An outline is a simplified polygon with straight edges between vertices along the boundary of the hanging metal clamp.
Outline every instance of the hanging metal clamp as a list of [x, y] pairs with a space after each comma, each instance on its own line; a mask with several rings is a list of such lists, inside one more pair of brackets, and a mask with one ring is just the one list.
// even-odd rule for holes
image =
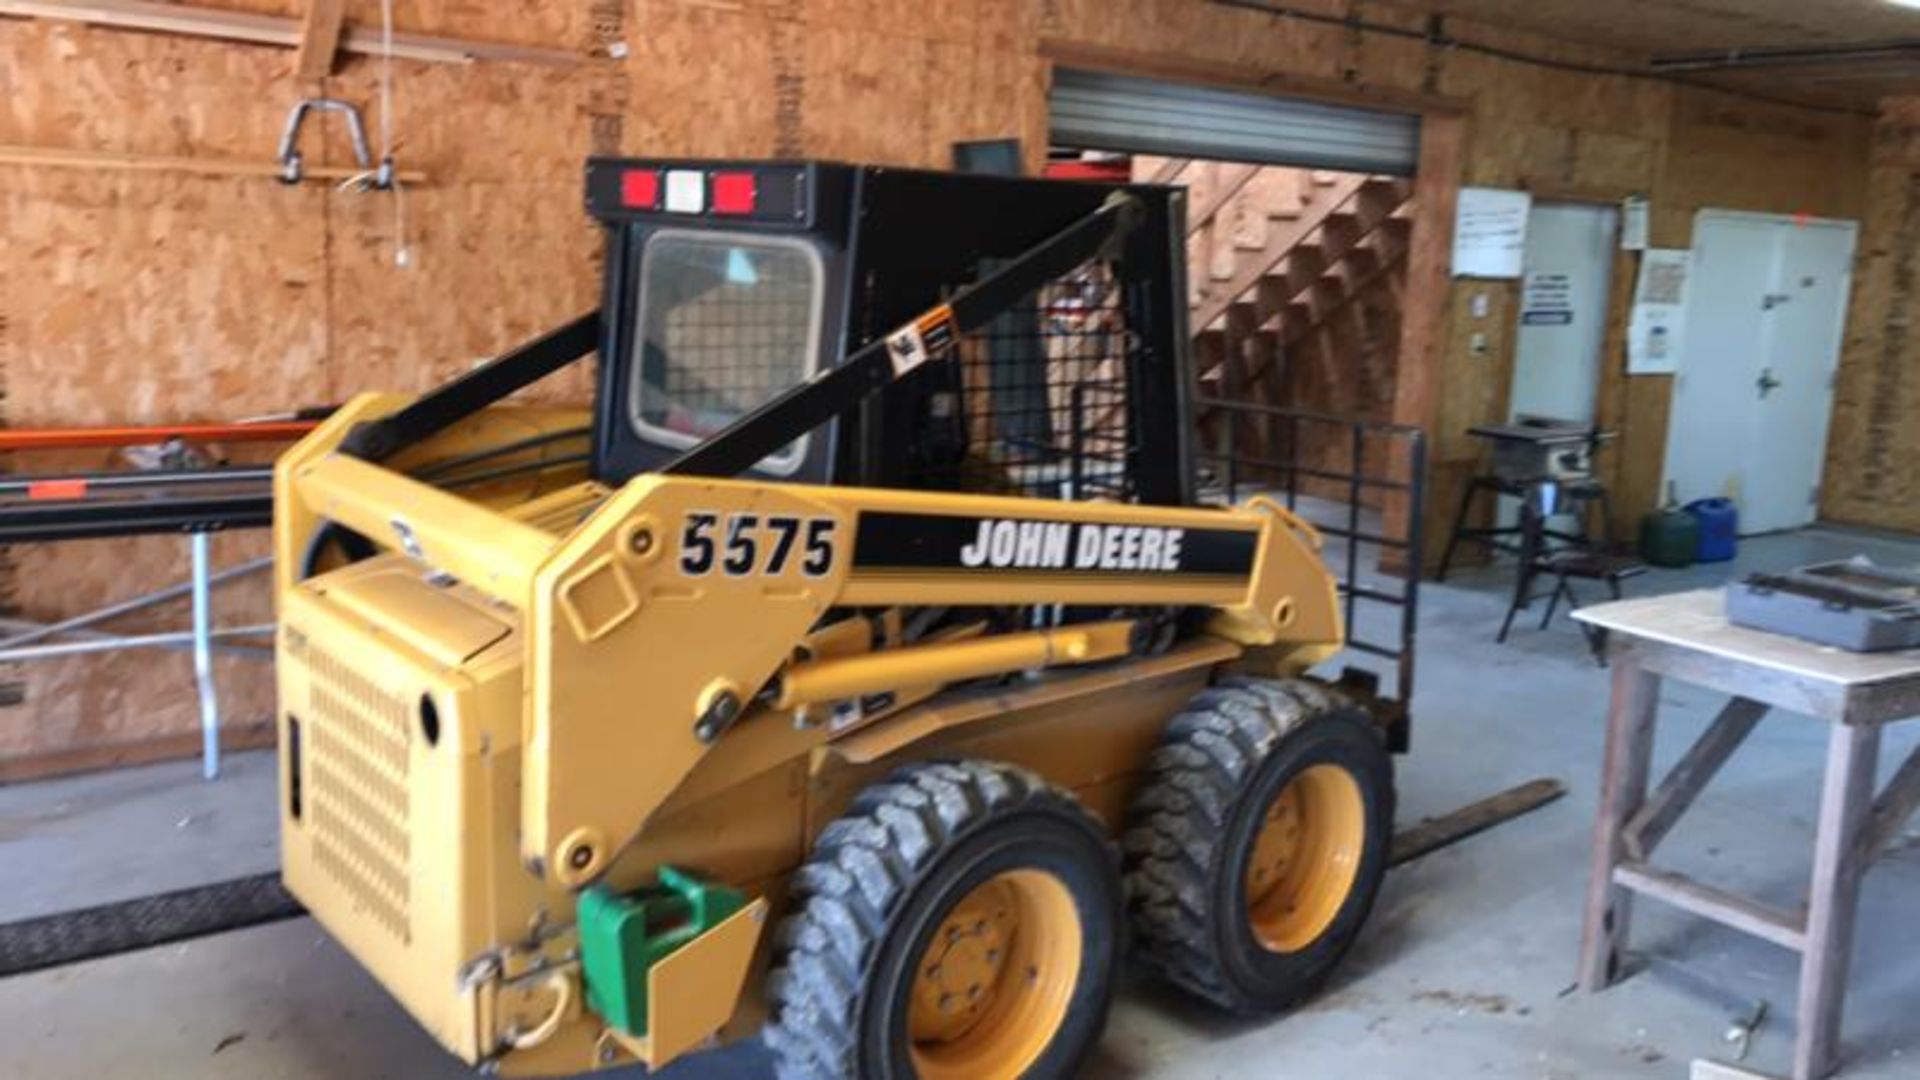
[[309, 112], [328, 111], [341, 113], [345, 118], [356, 163], [367, 178], [368, 186], [381, 190], [391, 189], [394, 178], [394, 166], [392, 156], [383, 157], [376, 167], [373, 161], [359, 109], [351, 103], [332, 98], [308, 98], [297, 102], [290, 111], [279, 145], [282, 183], [293, 184], [300, 182], [304, 174], [304, 159], [298, 148], [299, 133]]

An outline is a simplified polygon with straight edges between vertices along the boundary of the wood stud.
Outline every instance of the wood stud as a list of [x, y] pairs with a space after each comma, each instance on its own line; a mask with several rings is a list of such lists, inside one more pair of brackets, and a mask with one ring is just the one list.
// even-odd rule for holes
[[[298, 48], [305, 39], [307, 20], [145, 0], [0, 0], [0, 14], [78, 22], [92, 25], [214, 38], [234, 42]], [[394, 34], [394, 55], [399, 58], [444, 63], [464, 63], [479, 60], [569, 66], [582, 63], [584, 56], [565, 50], [476, 41], [413, 33]], [[349, 51], [365, 54], [379, 53], [383, 46], [379, 31], [356, 26], [347, 28], [339, 45]]]
[[320, 80], [331, 74], [344, 23], [345, 0], [309, 0], [302, 23], [300, 40], [296, 53], [294, 68], [296, 76], [303, 80]]

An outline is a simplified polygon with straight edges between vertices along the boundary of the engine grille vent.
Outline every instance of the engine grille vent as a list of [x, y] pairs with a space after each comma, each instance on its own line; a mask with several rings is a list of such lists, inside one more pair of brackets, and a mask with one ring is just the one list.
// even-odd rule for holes
[[323, 650], [309, 646], [305, 657], [309, 671], [308, 758], [309, 823], [312, 830], [315, 864], [403, 944], [410, 939], [410, 903], [409, 710], [405, 699], [384, 689]]

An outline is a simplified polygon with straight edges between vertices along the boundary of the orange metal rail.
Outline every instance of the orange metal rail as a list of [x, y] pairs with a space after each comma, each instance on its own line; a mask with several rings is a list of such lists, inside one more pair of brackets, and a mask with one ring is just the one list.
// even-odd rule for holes
[[318, 420], [287, 420], [244, 423], [219, 423], [56, 429], [24, 429], [0, 430], [0, 452], [134, 446], [163, 442], [176, 439], [188, 442], [284, 442], [296, 440], [311, 431]]

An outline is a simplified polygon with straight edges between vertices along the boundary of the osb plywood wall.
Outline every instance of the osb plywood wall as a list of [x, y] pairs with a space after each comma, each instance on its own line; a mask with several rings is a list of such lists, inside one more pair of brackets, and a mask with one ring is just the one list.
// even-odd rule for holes
[[[1652, 244], [1664, 247], [1690, 247], [1695, 213], [1706, 207], [1857, 218], [1864, 209], [1867, 144], [1872, 122], [1865, 117], [1774, 105], [1704, 89], [1648, 80], [1515, 65], [1467, 55], [1449, 59], [1434, 86], [1474, 101], [1465, 172], [1466, 184], [1531, 189], [1538, 198], [1615, 202], [1632, 193], [1652, 199]], [[1429, 500], [1428, 536], [1444, 536], [1464, 482], [1479, 466], [1485, 446], [1466, 429], [1507, 417], [1520, 288], [1517, 283], [1461, 282], [1455, 284], [1440, 356], [1440, 386], [1433, 421], [1434, 470]], [[1600, 423], [1622, 436], [1602, 457], [1603, 472], [1613, 488], [1616, 536], [1632, 537], [1639, 517], [1659, 501], [1672, 378], [1625, 375], [1624, 332], [1637, 255], [1618, 258], [1603, 361]], [[1562, 46], [1554, 55], [1572, 63], [1608, 63], [1605, 53]], [[1489, 31], [1476, 39], [1537, 52], [1540, 46]], [[1470, 347], [1475, 335], [1484, 335], [1485, 351], [1478, 354]], [[1485, 316], [1475, 318], [1476, 297], [1485, 297]]]
[[[1614, 202], [1632, 193], [1650, 196], [1655, 209], [1652, 240], [1658, 246], [1689, 247], [1694, 214], [1709, 207], [1860, 219], [1866, 209], [1867, 160], [1873, 120], [1859, 115], [1778, 105], [1675, 83], [1581, 70], [1625, 65], [1627, 57], [1495, 27], [1450, 19], [1446, 32], [1458, 40], [1543, 58], [1566, 66], [1523, 64], [1466, 49], [1434, 49], [1419, 41], [1312, 25], [1237, 10], [1136, 0], [1131, 4], [1047, 4], [1057, 35], [1147, 53], [1171, 44], [1187, 60], [1280, 86], [1293, 75], [1336, 80], [1357, 97], [1401, 104], [1409, 93], [1464, 103], [1466, 116], [1460, 181], [1470, 185], [1531, 188], [1539, 197]], [[1506, 418], [1517, 319], [1518, 283], [1458, 282], [1452, 288], [1424, 370], [1418, 357], [1403, 357], [1399, 418], [1428, 427], [1432, 434], [1427, 536], [1443, 537], [1463, 484], [1479, 466], [1484, 445], [1466, 433], [1472, 425]], [[1624, 328], [1635, 260], [1620, 259], [1605, 355], [1600, 422], [1623, 434], [1602, 462], [1615, 491], [1615, 531], [1625, 537], [1658, 499], [1672, 379], [1624, 374]], [[1367, 21], [1425, 25], [1389, 6], [1354, 4]], [[1475, 317], [1477, 297], [1485, 297], [1485, 316]], [[1866, 519], [1893, 523], [1883, 510]]]
[[[1558, 150], [1542, 148], [1546, 158], [1563, 151], [1574, 164], [1558, 173], [1536, 171], [1547, 162], [1537, 158], [1506, 177], [1547, 195], [1617, 198], [1628, 192], [1645, 192], [1652, 200], [1651, 242], [1658, 247], [1690, 248], [1695, 214], [1704, 207], [1860, 219], [1866, 204], [1866, 164], [1872, 121], [1865, 117], [1781, 107], [1703, 89], [1658, 86], [1665, 101], [1651, 135], [1618, 131], [1601, 133], [1579, 128], [1560, 137]], [[1615, 535], [1631, 538], [1640, 516], [1659, 500], [1672, 390], [1672, 377], [1624, 375], [1624, 327], [1638, 256], [1622, 255], [1616, 267], [1615, 295], [1603, 368], [1601, 422], [1622, 436], [1603, 459], [1616, 496]], [[1498, 410], [1504, 416], [1504, 391], [1511, 369], [1514, 288], [1501, 291], [1509, 309], [1504, 314]]]
[[1823, 514], [1838, 520], [1920, 531], [1920, 336], [1915, 333], [1920, 324], [1920, 100], [1905, 99], [1887, 103], [1874, 139], [1868, 203], [1847, 342], [1837, 386], [1822, 504]]
[[[234, 419], [339, 399], [365, 387], [423, 387], [595, 303], [597, 236], [580, 215], [579, 166], [609, 92], [605, 73], [498, 64], [465, 66], [399, 64], [395, 116], [403, 167], [425, 170], [431, 181], [404, 193], [410, 266], [396, 267], [394, 197], [336, 192], [326, 185], [166, 174], [0, 167], [0, 422], [17, 427]], [[290, 104], [318, 91], [361, 104], [374, 122], [375, 65], [351, 60], [322, 87], [293, 80], [291, 51], [32, 21], [0, 20], [0, 144], [269, 161]], [[14, 665], [0, 680], [25, 684], [22, 704], [0, 710], [0, 776], [193, 751], [197, 721], [189, 656], [183, 653], [142, 652]], [[8, 607], [26, 618], [52, 619], [181, 579], [187, 571], [185, 540], [163, 537], [14, 547], [4, 550]], [[398, 5], [402, 28], [477, 38], [590, 48], [594, 33], [589, 5], [420, 3]], [[226, 718], [240, 740], [260, 738], [271, 707], [270, 670], [256, 660], [222, 659], [217, 667]], [[262, 581], [217, 593], [218, 618], [235, 626], [271, 618]], [[349, 164], [344, 128], [330, 119], [301, 136], [309, 164]], [[214, 547], [221, 566], [266, 552], [264, 533], [222, 536]], [[99, 452], [9, 462], [16, 469], [109, 467], [112, 456]], [[115, 626], [152, 631], [185, 625], [184, 603]], [[351, 13], [367, 20], [378, 5], [357, 4]]]
[[[401, 0], [401, 29], [572, 49], [595, 58], [574, 69], [397, 62], [396, 122], [404, 165], [430, 175], [405, 198], [412, 266], [394, 267], [392, 198], [254, 180], [0, 168], [0, 422], [16, 425], [219, 419], [339, 398], [363, 387], [422, 387], [593, 303], [598, 239], [580, 212], [579, 159], [594, 150], [666, 155], [812, 155], [908, 164], [945, 164], [954, 140], [1017, 136], [1036, 161], [1045, 145], [1048, 48], [1097, 47], [1228, 70], [1323, 80], [1362, 94], [1456, 98], [1466, 108], [1465, 181], [1654, 195], [1660, 243], [1683, 244], [1692, 209], [1707, 204], [1849, 216], [1864, 206], [1865, 122], [1754, 105], [1645, 80], [1552, 70], [1407, 40], [1183, 0], [594, 0], [511, 4]], [[255, 159], [270, 156], [289, 103], [314, 89], [374, 107], [376, 64], [349, 58], [321, 88], [294, 82], [288, 50], [0, 19], [0, 143]], [[0, 774], [190, 749], [195, 718], [184, 657], [146, 654], [18, 668], [25, 703], [0, 711]], [[1437, 431], [1436, 513], [1477, 453], [1463, 429], [1503, 413], [1511, 318], [1488, 319], [1488, 355], [1468, 356], [1471, 286], [1458, 286], [1430, 349], [1421, 378], [1403, 379], [1402, 414]], [[52, 618], [182, 573], [182, 542], [157, 539], [14, 549], [6, 555], [12, 606], [29, 617]], [[1610, 406], [1656, 474], [1666, 395], [1658, 380], [1613, 379]], [[260, 722], [271, 707], [267, 672], [230, 663], [221, 670], [230, 721]], [[1586, 61], [1609, 58], [1490, 27], [1451, 23], [1452, 36]], [[1417, 29], [1420, 19], [1391, 6], [1333, 0], [1293, 0]], [[241, 590], [222, 596], [222, 615], [236, 622], [265, 617], [264, 598]], [[1624, 470], [1629, 510], [1651, 498], [1644, 462]], [[309, 131], [309, 159], [341, 162], [345, 142], [332, 129], [323, 154]], [[232, 6], [292, 14], [296, 0], [220, 0]], [[262, 550], [258, 536], [223, 539], [225, 560]], [[349, 17], [370, 24], [378, 5], [354, 0]], [[604, 57], [610, 41], [628, 46], [623, 61]]]

